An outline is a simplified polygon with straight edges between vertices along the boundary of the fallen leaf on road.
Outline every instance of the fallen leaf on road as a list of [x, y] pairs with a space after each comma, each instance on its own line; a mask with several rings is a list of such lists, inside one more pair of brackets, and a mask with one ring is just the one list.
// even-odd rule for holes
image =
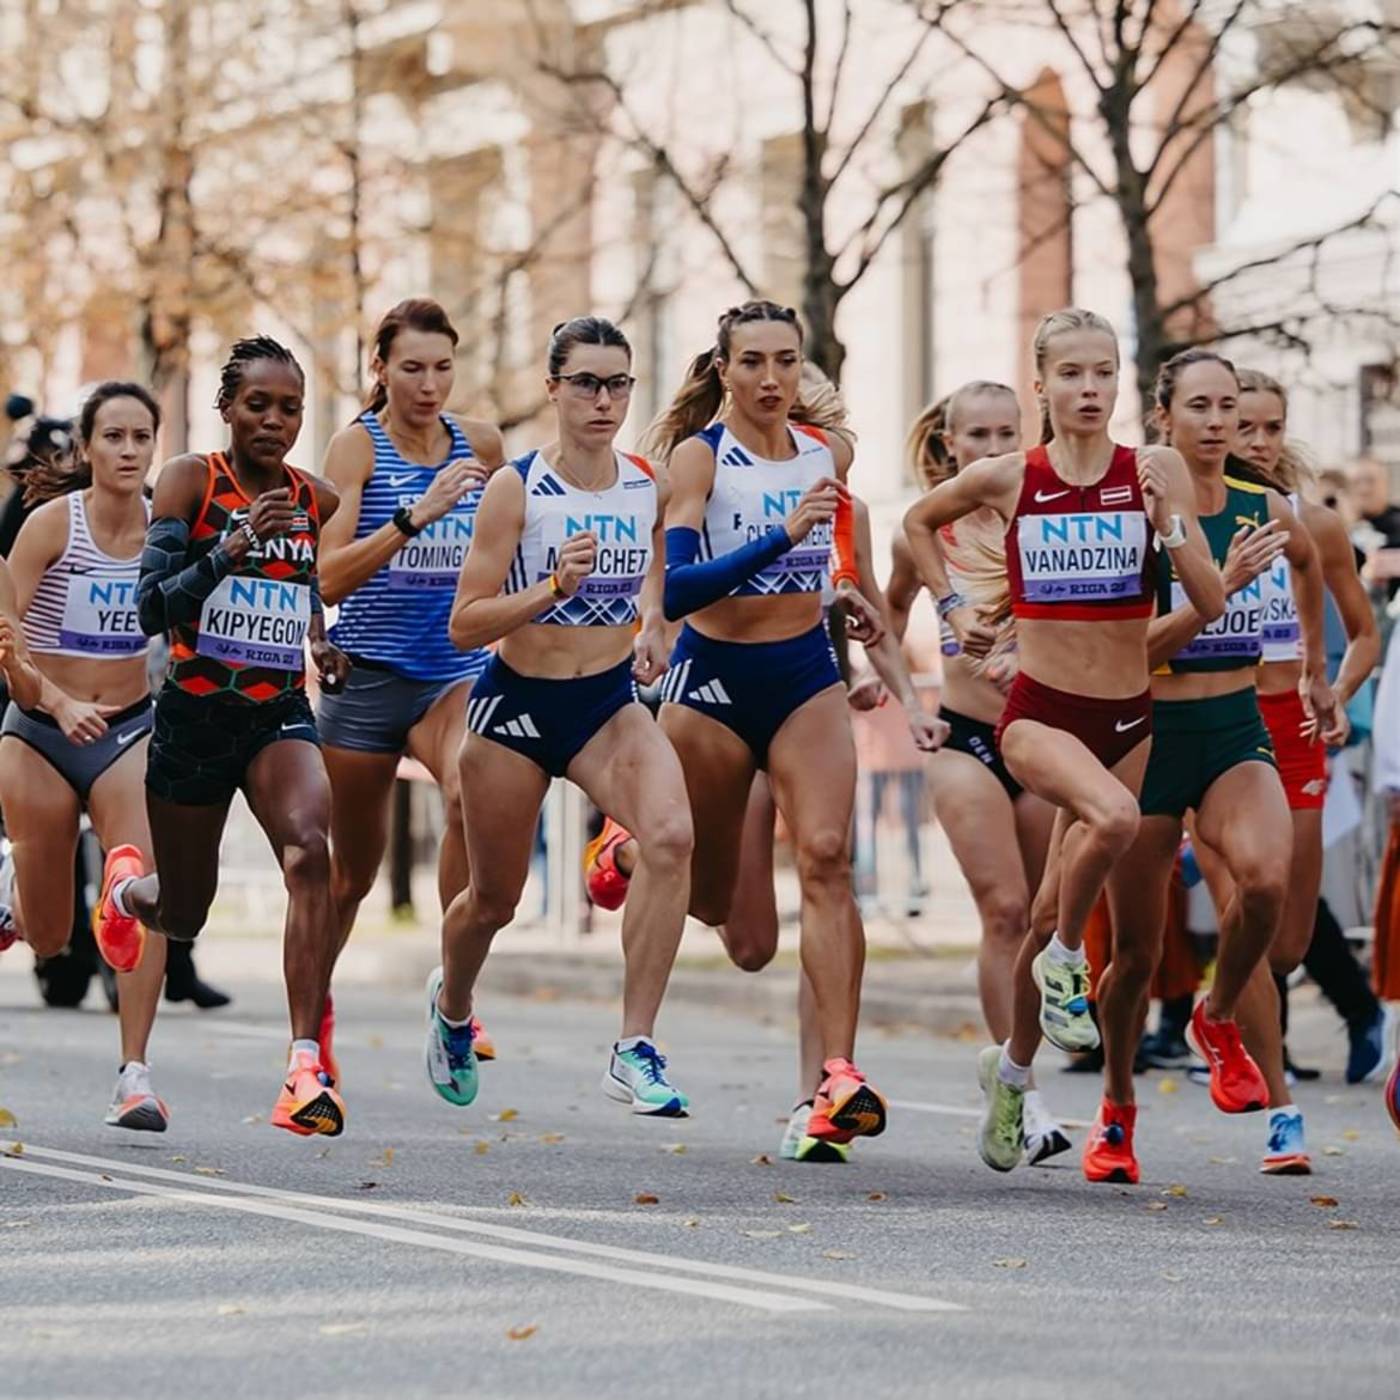
[[490, 1149], [490, 1144], [485, 1140], [478, 1140], [474, 1145], [473, 1151], [475, 1155], [486, 1155]]
[[1339, 1206], [1339, 1200], [1333, 1196], [1327, 1195], [1318, 1195], [1310, 1197], [1310, 1203], [1317, 1207], [1330, 1209]]
[[1202, 1223], [1207, 1226], [1217, 1226], [1224, 1223], [1224, 1217], [1217, 1215], [1203, 1218]]
[[323, 1160], [329, 1157], [332, 1151], [331, 1147], [327, 1146], [316, 1153], [317, 1158]]
[[244, 1314], [246, 1310], [243, 1306], [231, 1303], [226, 1303], [218, 1306], [217, 1311], [217, 1316], [231, 1316]]
[[375, 1164], [387, 1167], [392, 1166], [395, 1155], [395, 1149], [392, 1147], [386, 1147], [380, 1157], [375, 1159]]
[[823, 1257], [828, 1259], [837, 1260], [849, 1260], [857, 1257], [852, 1253], [847, 1251], [836, 1249], [823, 1251]]
[[781, 1191], [774, 1192], [774, 1202], [780, 1204], [792, 1204], [796, 1203], [795, 1198]]
[[1184, 1198], [1188, 1196], [1188, 1190], [1186, 1186], [1181, 1184], [1172, 1184], [1163, 1190], [1162, 1195], [1177, 1198]]
[[1350, 1142], [1354, 1142], [1359, 1140], [1361, 1136], [1360, 1131], [1353, 1129], [1343, 1130], [1341, 1135], [1343, 1139]]
[[18, 1141], [13, 1141], [6, 1150], [5, 1155], [15, 1157], [23, 1155], [24, 1149], [23, 1143]]
[[264, 1120], [262, 1114], [253, 1114], [245, 1117], [241, 1120], [244, 1125], [252, 1125], [262, 1123]]
[[1159, 1093], [1166, 1094], [1173, 1094], [1179, 1092], [1180, 1084], [1177, 1079], [1168, 1076], [1163, 1078], [1159, 1083], [1158, 1087]]
[[1161, 1277], [1166, 1281], [1173, 1283], [1178, 1283], [1183, 1281], [1185, 1275], [1170, 1271], [1163, 1271]]
[[539, 1141], [544, 1144], [551, 1145], [556, 1145], [565, 1141], [565, 1135], [557, 1132], [551, 1132], [540, 1135]]
[[772, 1166], [773, 1162], [770, 1156], [766, 1154], [760, 1154], [751, 1160], [751, 1164], [761, 1166]]
[[172, 1163], [179, 1164], [183, 1164], [187, 1163], [187, 1157], [183, 1155], [175, 1155], [170, 1158]]
[[689, 1218], [682, 1222], [683, 1225], [688, 1228], [698, 1228], [700, 1222], [698, 1218]]
[[4, 1222], [4, 1228], [11, 1229], [22, 1228], [30, 1226], [32, 1222], [28, 1220], [16, 1220]]
[[1151, 1212], [1165, 1212], [1168, 1208], [1167, 1202], [1162, 1201], [1147, 1202], [1145, 1209]]
[[788, 1226], [788, 1232], [794, 1234], [803, 1234], [810, 1233], [812, 1228], [810, 1223], [803, 1222], [794, 1224]]
[[659, 1204], [659, 1197], [654, 1194], [646, 1192], [642, 1192], [634, 1196], [634, 1204], [647, 1206]]
[[1025, 1269], [1028, 1265], [1028, 1260], [1024, 1258], [1014, 1257], [1009, 1257], [1005, 1258], [999, 1258], [992, 1261], [995, 1267], [1006, 1269]]
[[373, 1034], [368, 1037], [367, 1042], [368, 1048], [375, 1050], [380, 1050], [384, 1048], [385, 1043], [383, 1037], [377, 1034]]
[[378, 1188], [379, 1183], [372, 1180], [366, 1180], [359, 1183], [358, 1189], [363, 1190], [372, 1190]]
[[1328, 1228], [1336, 1230], [1354, 1230], [1359, 1228], [1359, 1222], [1352, 1220], [1346, 1220], [1333, 1218], [1326, 1222]]
[[538, 1325], [529, 1325], [509, 1328], [506, 1334], [509, 1340], [516, 1341], [524, 1341], [535, 1335], [538, 1329]]
[[688, 1149], [686, 1143], [673, 1143], [675, 1144], [664, 1145], [660, 1150], [671, 1155], [685, 1155]]
[[1325, 1156], [1340, 1156], [1345, 1155], [1345, 1149], [1335, 1145], [1330, 1144], [1323, 1147], [1323, 1152]]
[[519, 1116], [519, 1110], [512, 1108], [505, 1108], [494, 1114], [490, 1115], [491, 1121], [496, 1122], [508, 1122], [516, 1120]]
[[361, 1321], [322, 1325], [318, 1330], [323, 1336], [340, 1336], [359, 1332], [367, 1329], [368, 1323]]
[[522, 1193], [516, 1191], [511, 1191], [507, 1199], [507, 1205], [511, 1207], [522, 1207], [528, 1204], [526, 1198]]
[[11, 1111], [0, 1106], [0, 1128], [13, 1128], [18, 1126], [17, 1120]]
[[196, 1166], [193, 1170], [195, 1174], [208, 1177], [222, 1177], [228, 1175], [225, 1169], [209, 1166]]
[[881, 1202], [887, 1199], [886, 1193], [878, 1191], [868, 1193], [866, 1200], [872, 1202]]
[[746, 1230], [742, 1232], [744, 1236], [753, 1239], [767, 1239], [780, 1238], [783, 1232], [776, 1230]]
[[1238, 1158], [1231, 1156], [1212, 1156], [1208, 1158], [1209, 1163], [1216, 1165], [1232, 1165], [1237, 1164]]

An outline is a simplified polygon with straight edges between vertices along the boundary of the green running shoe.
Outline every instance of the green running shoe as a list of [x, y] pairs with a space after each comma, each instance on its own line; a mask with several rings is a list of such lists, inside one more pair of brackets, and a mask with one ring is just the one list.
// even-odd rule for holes
[[830, 1163], [846, 1163], [850, 1157], [850, 1145], [811, 1137], [807, 1130], [813, 1107], [811, 1100], [796, 1105], [791, 1114], [780, 1147], [780, 1157], [784, 1160]]
[[1003, 1082], [998, 1072], [1002, 1051], [1001, 1047], [993, 1045], [984, 1049], [978, 1057], [978, 1079], [987, 1103], [978, 1135], [978, 1150], [983, 1161], [995, 1171], [1010, 1172], [1022, 1161], [1024, 1137], [1023, 1114], [1025, 1090]]
[[440, 1012], [438, 1000], [443, 980], [442, 969], [438, 968], [429, 977], [426, 988], [427, 1009], [426, 1066], [431, 1085], [440, 1097], [455, 1106], [468, 1106], [475, 1100], [478, 1090], [478, 1073], [477, 1058], [473, 1049], [473, 1023], [458, 1028], [448, 1025]]
[[666, 1073], [667, 1061], [654, 1044], [646, 1038], [639, 1038], [625, 1050], [614, 1044], [608, 1069], [602, 1079], [602, 1089], [611, 1099], [628, 1104], [634, 1113], [651, 1116], [672, 1117], [688, 1117], [689, 1098], [670, 1082]]
[[1037, 955], [1032, 964], [1033, 979], [1041, 994], [1040, 1026], [1049, 1043], [1064, 1051], [1074, 1053], [1095, 1050], [1100, 1044], [1100, 1033], [1089, 1011], [1089, 971], [1087, 960], [1072, 966], [1051, 961], [1048, 948]]

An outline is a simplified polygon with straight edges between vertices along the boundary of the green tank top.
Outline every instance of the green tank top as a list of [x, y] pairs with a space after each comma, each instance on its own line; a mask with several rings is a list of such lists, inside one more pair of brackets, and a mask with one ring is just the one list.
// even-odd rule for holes
[[[1183, 673], [1238, 670], [1256, 666], [1261, 658], [1264, 615], [1263, 579], [1256, 578], [1228, 597], [1224, 615], [1206, 626], [1162, 668], [1164, 672]], [[1270, 520], [1267, 489], [1226, 475], [1227, 498], [1220, 513], [1198, 517], [1216, 564], [1223, 565], [1233, 536], [1244, 525], [1262, 526]], [[1163, 616], [1188, 602], [1176, 574], [1172, 552], [1162, 549], [1158, 559], [1158, 613]]]

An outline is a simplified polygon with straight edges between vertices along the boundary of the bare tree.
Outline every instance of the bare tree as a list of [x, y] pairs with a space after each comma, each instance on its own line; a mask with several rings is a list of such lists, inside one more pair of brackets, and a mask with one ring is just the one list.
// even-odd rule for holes
[[[913, 0], [930, 31], [937, 30], [986, 75], [1007, 105], [1041, 128], [1051, 143], [1060, 143], [1082, 186], [1113, 206], [1123, 233], [1134, 314], [1137, 386], [1145, 417], [1150, 413], [1152, 383], [1160, 361], [1185, 346], [1242, 337], [1270, 337], [1304, 349], [1322, 318], [1386, 319], [1370, 302], [1340, 306], [1327, 297], [1319, 278], [1326, 246], [1368, 228], [1379, 228], [1393, 190], [1336, 226], [1280, 246], [1201, 284], [1184, 268], [1166, 269], [1167, 228], [1189, 210], [1192, 174], [1205, 167], [1217, 133], [1240, 120], [1259, 96], [1295, 83], [1334, 92], [1353, 114], [1384, 127], [1391, 114], [1371, 83], [1374, 70], [1395, 71], [1397, 27], [1348, 13], [1347, 8], [1272, 4], [1265, 0], [1138, 0], [1014, 0], [1006, 8], [1023, 22], [1039, 25], [1091, 88], [1094, 108], [1073, 113], [1072, 122], [1037, 101], [1035, 93], [979, 41], [977, 33], [923, 0]], [[1298, 294], [1282, 311], [1276, 303], [1240, 321], [1222, 321], [1216, 312], [1222, 293], [1270, 268], [1293, 283]], [[1238, 76], [1223, 62], [1233, 43], [1248, 36], [1255, 38], [1255, 61]]]

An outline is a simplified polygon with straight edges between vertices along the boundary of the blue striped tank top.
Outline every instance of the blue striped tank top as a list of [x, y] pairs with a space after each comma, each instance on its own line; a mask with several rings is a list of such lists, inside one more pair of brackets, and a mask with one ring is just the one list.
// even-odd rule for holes
[[[339, 648], [414, 680], [449, 681], [479, 676], [490, 655], [484, 648], [462, 653], [449, 641], [448, 622], [457, 580], [469, 546], [481, 493], [480, 487], [463, 496], [450, 512], [404, 544], [389, 561], [341, 603], [330, 637]], [[400, 507], [412, 507], [424, 496], [441, 468], [473, 456], [472, 448], [456, 423], [444, 414], [442, 420], [453, 441], [448, 459], [435, 467], [406, 462], [373, 412], [366, 411], [359, 420], [374, 444], [374, 468], [362, 492], [355, 539], [365, 538], [383, 527]]]

